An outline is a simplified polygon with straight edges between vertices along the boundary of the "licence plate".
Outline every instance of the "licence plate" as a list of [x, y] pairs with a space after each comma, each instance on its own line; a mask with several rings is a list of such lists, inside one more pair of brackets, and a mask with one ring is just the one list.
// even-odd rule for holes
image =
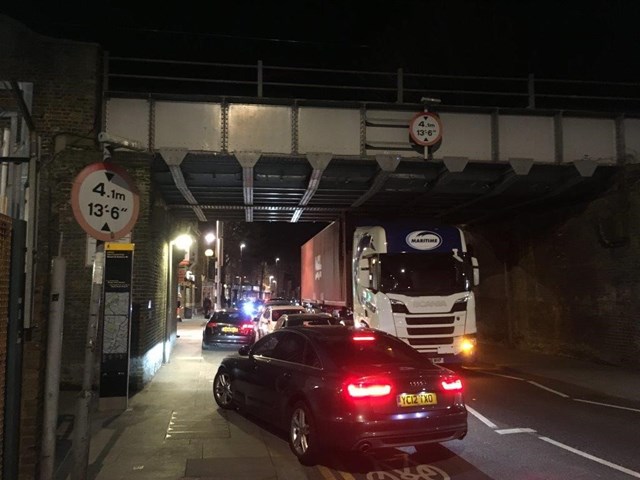
[[440, 364], [444, 363], [444, 358], [442, 357], [432, 357], [431, 360], [433, 363]]
[[222, 332], [233, 333], [239, 332], [237, 327], [235, 327], [226, 326], [221, 328]]
[[404, 393], [397, 396], [397, 405], [401, 407], [408, 407], [426, 405], [433, 405], [437, 404], [437, 397], [435, 393], [430, 393], [422, 392], [415, 394], [408, 394]]

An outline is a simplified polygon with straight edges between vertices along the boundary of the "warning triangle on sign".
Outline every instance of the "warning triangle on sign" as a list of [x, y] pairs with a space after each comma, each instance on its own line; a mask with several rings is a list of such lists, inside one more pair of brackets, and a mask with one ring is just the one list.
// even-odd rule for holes
[[111, 230], [107, 223], [105, 223], [101, 229], [101, 231], [111, 232]]

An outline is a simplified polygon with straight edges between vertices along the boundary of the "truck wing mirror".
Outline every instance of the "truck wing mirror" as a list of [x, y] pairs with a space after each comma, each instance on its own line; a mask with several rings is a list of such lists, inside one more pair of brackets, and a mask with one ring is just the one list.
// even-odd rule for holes
[[474, 286], [478, 286], [480, 282], [480, 278], [479, 265], [478, 261], [476, 257], [471, 257], [471, 261], [473, 272], [473, 282]]

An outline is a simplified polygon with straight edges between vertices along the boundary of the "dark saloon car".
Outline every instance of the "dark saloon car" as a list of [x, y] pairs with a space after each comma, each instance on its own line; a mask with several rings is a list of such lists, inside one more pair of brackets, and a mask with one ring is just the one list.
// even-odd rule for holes
[[224, 358], [214, 378], [213, 395], [219, 407], [225, 409], [235, 408], [255, 415], [287, 431], [290, 448], [302, 464], [313, 465], [322, 453], [332, 448], [362, 451], [388, 447], [413, 446], [464, 438], [467, 432], [467, 413], [463, 400], [461, 380], [454, 372], [434, 364], [398, 338], [377, 330], [357, 329], [342, 326], [285, 327], [264, 337], [250, 347], [242, 347], [237, 354]]
[[208, 320], [203, 331], [202, 349], [206, 349], [212, 346], [225, 344], [242, 345], [252, 344], [255, 340], [255, 335], [254, 324], [250, 316], [241, 310], [235, 309], [227, 309], [214, 312]]
[[293, 314], [283, 314], [278, 319], [274, 327], [274, 331], [281, 328], [296, 326], [308, 326], [331, 325], [340, 325], [339, 319], [335, 318], [329, 314], [321, 313], [295, 313]]

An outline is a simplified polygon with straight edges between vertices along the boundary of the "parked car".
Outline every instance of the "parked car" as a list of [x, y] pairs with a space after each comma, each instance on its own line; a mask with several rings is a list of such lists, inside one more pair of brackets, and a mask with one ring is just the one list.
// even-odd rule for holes
[[292, 314], [282, 314], [274, 326], [274, 331], [282, 328], [296, 326], [309, 326], [332, 325], [339, 325], [340, 323], [339, 319], [329, 314], [319, 313], [320, 314], [312, 313], [296, 313]]
[[206, 349], [212, 346], [227, 344], [243, 345], [252, 344], [255, 340], [254, 324], [250, 316], [241, 310], [235, 309], [224, 309], [215, 312], [211, 315], [203, 330], [202, 348]]
[[266, 305], [262, 313], [258, 318], [256, 326], [256, 338], [259, 339], [269, 333], [273, 332], [276, 323], [282, 314], [304, 313], [306, 311], [304, 307], [287, 304], [285, 305]]
[[263, 419], [288, 432], [288, 441], [291, 449], [302, 464], [311, 465], [317, 462], [322, 453], [332, 448], [362, 451], [387, 447], [416, 446], [464, 438], [467, 432], [467, 413], [463, 398], [463, 382], [454, 372], [434, 364], [403, 341], [382, 331], [338, 326], [320, 327], [292, 327], [280, 329], [256, 342], [253, 346], [240, 348], [239, 352], [223, 359], [214, 377], [213, 394], [216, 404], [223, 409], [239, 409]]

